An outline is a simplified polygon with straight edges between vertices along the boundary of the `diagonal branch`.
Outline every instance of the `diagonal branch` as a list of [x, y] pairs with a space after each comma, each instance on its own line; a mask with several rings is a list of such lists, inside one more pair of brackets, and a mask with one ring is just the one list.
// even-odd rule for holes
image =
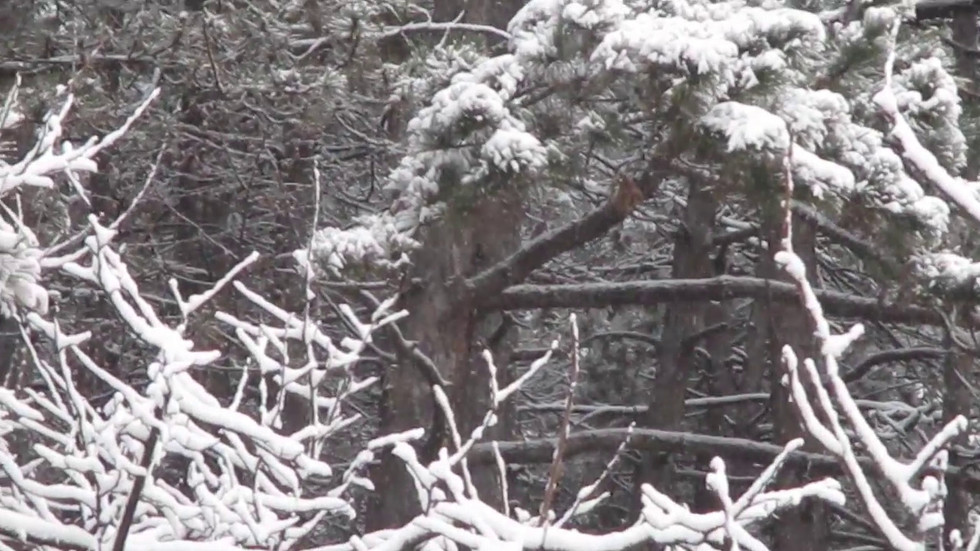
[[[891, 124], [890, 137], [894, 140], [893, 147], [902, 158], [908, 168], [933, 187], [938, 190], [951, 202], [956, 205], [976, 224], [980, 224], [980, 202], [972, 190], [972, 185], [959, 178], [952, 176], [942, 165], [933, 153], [923, 146], [903, 114], [899, 110], [898, 101], [892, 86], [892, 69], [895, 58], [894, 47], [889, 53], [885, 74], [885, 85], [873, 98], [879, 110]], [[892, 36], [897, 36], [897, 25]]]
[[150, 434], [144, 445], [144, 451], [140, 466], [146, 472], [135, 477], [113, 542], [112, 551], [121, 551], [125, 549], [131, 526], [149, 473], [159, 434], [159, 429], [155, 426], [150, 429]]
[[650, 196], [659, 184], [660, 178], [651, 173], [646, 173], [642, 180], [635, 183], [625, 176], [621, 181], [616, 193], [605, 203], [580, 219], [548, 232], [529, 242], [507, 258], [465, 281], [465, 290], [469, 297], [478, 297], [482, 300], [490, 299], [511, 285], [521, 282], [533, 271], [559, 255], [600, 237], [627, 218], [637, 203]]
[[862, 258], [872, 260], [878, 264], [893, 271], [897, 271], [898, 267], [893, 259], [887, 257], [878, 250], [873, 243], [864, 240], [841, 227], [814, 208], [801, 202], [793, 200], [792, 205], [792, 212], [803, 219], [816, 225], [821, 233], [827, 236], [834, 242], [841, 244]]

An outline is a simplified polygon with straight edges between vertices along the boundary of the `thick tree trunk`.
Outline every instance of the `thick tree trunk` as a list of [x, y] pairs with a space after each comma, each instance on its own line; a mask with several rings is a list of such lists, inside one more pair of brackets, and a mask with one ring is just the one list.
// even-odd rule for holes
[[[708, 396], [727, 396], [737, 394], [731, 374], [731, 369], [726, 363], [733, 346], [734, 332], [729, 325], [732, 318], [733, 305], [724, 301], [708, 302], [705, 308], [705, 334], [703, 348], [707, 356], [701, 363], [703, 372], [704, 384]], [[707, 433], [720, 436], [730, 435], [729, 408], [708, 408], [704, 421]], [[699, 481], [692, 508], [696, 512], [707, 512], [720, 509], [721, 505], [715, 494]], [[746, 465], [735, 458], [726, 458], [726, 466], [729, 473], [739, 475]], [[707, 469], [714, 454], [698, 454], [696, 463], [700, 469]], [[715, 261], [715, 272], [723, 271], [724, 267]], [[735, 484], [731, 489], [733, 494], [739, 493]]]
[[[657, 358], [658, 365], [648, 411], [642, 422], [647, 427], [668, 430], [679, 429], [684, 417], [684, 403], [689, 379], [697, 368], [696, 347], [700, 345], [698, 334], [705, 328], [705, 317], [709, 305], [705, 303], [681, 303], [669, 305], [665, 314]], [[715, 275], [712, 260], [712, 235], [716, 204], [711, 191], [698, 182], [691, 182], [682, 226], [678, 231], [674, 244], [672, 278], [701, 278]], [[656, 453], [643, 456], [636, 472], [634, 496], [634, 517], [640, 514], [640, 485], [647, 482], [666, 494], [673, 490], [674, 459], [669, 453]]]
[[[464, 441], [482, 421], [490, 405], [487, 367], [481, 356], [483, 348], [477, 344], [499, 328], [503, 318], [499, 313], [481, 315], [472, 304], [461, 300], [454, 285], [510, 255], [520, 244], [520, 231], [524, 215], [521, 197], [514, 183], [509, 183], [493, 195], [480, 198], [467, 205], [451, 205], [445, 218], [427, 229], [421, 237], [422, 247], [414, 256], [411, 279], [421, 284], [405, 295], [402, 306], [411, 313], [404, 326], [404, 338], [418, 342], [418, 349], [431, 359], [443, 380], [452, 386], [446, 388], [461, 437]], [[424, 426], [427, 430], [426, 441], [417, 448], [422, 461], [432, 461], [441, 446], [453, 449], [445, 421], [434, 406], [432, 385], [423, 378], [415, 360], [404, 357], [384, 377], [383, 403], [380, 431], [385, 434]], [[400, 460], [387, 454], [373, 475], [381, 498], [368, 517], [369, 530], [403, 525], [420, 511], [414, 483]], [[433, 14], [438, 22], [452, 20], [465, 10], [465, 22], [504, 26], [523, 4], [521, 0], [436, 0]], [[501, 485], [494, 467], [473, 469], [474, 484], [484, 502], [494, 505], [502, 504]], [[501, 411], [500, 422], [483, 438], [505, 438], [510, 432], [508, 415]], [[494, 356], [499, 375], [505, 374], [507, 354], [502, 351]]]
[[[782, 444], [804, 435], [795, 406], [791, 403], [788, 391], [780, 383], [784, 370], [781, 364], [782, 348], [786, 345], [791, 346], [799, 357], [817, 358], [812, 326], [801, 303], [777, 303], [759, 299], [753, 307], [752, 324], [748, 347], [750, 370], [753, 374], [767, 374], [771, 391], [771, 409], [775, 443]], [[824, 551], [829, 548], [829, 528], [826, 506], [809, 499], [798, 507], [782, 512], [774, 528], [774, 551]], [[782, 237], [782, 214], [779, 209], [769, 209], [763, 223], [765, 237], [770, 245], [769, 251], [762, 253], [758, 267], [758, 276], [776, 279], [788, 279], [776, 265], [773, 258]], [[793, 217], [793, 248], [805, 263], [811, 284], [818, 286], [814, 280], [816, 265], [816, 234], [814, 226], [798, 216]], [[778, 487], [794, 487], [806, 480], [807, 473], [799, 468], [786, 467], [777, 478]]]
[[[418, 343], [418, 349], [430, 359], [450, 387], [445, 389], [455, 414], [455, 422], [464, 441], [482, 421], [489, 406], [488, 368], [481, 357], [482, 347], [477, 346], [477, 337], [487, 335], [486, 328], [499, 326], [499, 315], [479, 317], [470, 304], [459, 301], [452, 284], [505, 257], [518, 246], [522, 211], [519, 197], [515, 191], [507, 191], [495, 197], [485, 198], [465, 212], [452, 213], [424, 233], [424, 246], [413, 258], [415, 268], [413, 276], [422, 285], [405, 295], [403, 306], [411, 313], [403, 328], [404, 338]], [[399, 432], [421, 426], [427, 428], [426, 440], [417, 448], [422, 462], [434, 460], [439, 447], [453, 448], [441, 412], [435, 410], [431, 385], [424, 377], [415, 361], [406, 357], [385, 375], [381, 433]], [[382, 501], [368, 519], [372, 529], [402, 525], [420, 512], [414, 485], [401, 460], [386, 455], [376, 473], [375, 479]], [[495, 468], [474, 468], [474, 482], [483, 500], [496, 505], [501, 498]], [[505, 422], [488, 433], [485, 438], [504, 438], [507, 427]], [[505, 370], [505, 354], [498, 354], [495, 362], [501, 372]]]

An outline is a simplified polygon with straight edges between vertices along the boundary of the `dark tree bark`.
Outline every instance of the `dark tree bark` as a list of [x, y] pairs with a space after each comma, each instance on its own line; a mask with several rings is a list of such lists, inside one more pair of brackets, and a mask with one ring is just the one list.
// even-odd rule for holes
[[[696, 346], [700, 344], [697, 335], [704, 329], [707, 302], [670, 304], [666, 309], [657, 357], [657, 368], [648, 410], [641, 420], [645, 426], [666, 430], [678, 430], [684, 418], [684, 401], [689, 380], [696, 370], [697, 362]], [[674, 242], [672, 278], [700, 278], [715, 275], [712, 259], [712, 239], [716, 204], [711, 191], [700, 182], [691, 181], [689, 185], [687, 204]], [[640, 484], [650, 483], [664, 493], [672, 493], [673, 487], [675, 458], [669, 453], [653, 453], [641, 458], [634, 481], [634, 517], [640, 514]]]
[[[798, 414], [787, 389], [780, 384], [784, 371], [782, 364], [782, 350], [785, 345], [791, 346], [799, 357], [818, 358], [810, 320], [801, 302], [771, 303], [766, 300], [757, 300], [754, 306], [749, 341], [749, 372], [767, 375], [771, 396], [771, 409], [774, 428], [774, 441], [781, 445], [805, 435], [798, 419]], [[774, 551], [823, 551], [829, 548], [829, 528], [827, 507], [813, 500], [809, 500], [798, 507], [783, 512], [775, 526]], [[816, 234], [814, 225], [794, 215], [793, 226], [793, 250], [804, 262], [811, 285], [818, 287], [815, 280], [816, 258]], [[765, 233], [771, 249], [760, 257], [758, 272], [762, 277], [787, 279], [786, 275], [776, 266], [773, 256], [782, 237], [782, 213], [773, 208], [764, 223]], [[776, 483], [781, 487], [793, 487], [805, 482], [808, 476], [804, 469], [789, 467], [780, 472]], [[816, 452], [820, 447], [811, 447]]]
[[[734, 305], [729, 301], [713, 301], [705, 304], [705, 323], [703, 349], [707, 356], [701, 360], [700, 366], [704, 389], [707, 395], [713, 397], [738, 395], [732, 368], [726, 362], [733, 348], [734, 340], [734, 332], [730, 326]], [[709, 407], [705, 415], [704, 425], [711, 434], [722, 435], [731, 433], [729, 419], [744, 407], [737, 405], [733, 408]], [[698, 483], [692, 508], [696, 512], [705, 512], [719, 509], [721, 505], [715, 494], [708, 489], [706, 485]], [[728, 472], [736, 475], [752, 467], [736, 460], [727, 462]], [[706, 468], [715, 454], [703, 453], [697, 456], [697, 464], [699, 468]], [[714, 258], [716, 272], [725, 268]], [[732, 492], [736, 493], [737, 486], [733, 485]], [[717, 253], [724, 256], [724, 251]]]
[[[405, 338], [418, 343], [419, 350], [429, 358], [450, 387], [445, 389], [455, 413], [455, 421], [464, 440], [481, 421], [489, 407], [488, 371], [476, 338], [486, 337], [499, 320], [479, 315], [468, 301], [459, 301], [458, 286], [453, 284], [483, 268], [485, 262], [499, 260], [519, 245], [519, 229], [523, 212], [517, 191], [508, 190], [496, 196], [483, 199], [464, 212], [452, 212], [443, 220], [427, 229], [423, 238], [424, 246], [413, 258], [413, 275], [422, 285], [404, 295], [402, 306], [411, 313], [403, 329]], [[381, 434], [402, 431], [421, 426], [427, 428], [426, 440], [418, 448], [421, 461], [432, 461], [439, 447], [453, 448], [442, 412], [435, 409], [431, 384], [422, 375], [414, 358], [402, 357], [399, 365], [385, 374]], [[402, 462], [394, 457], [385, 457], [376, 474], [376, 485], [383, 492], [382, 501], [369, 519], [369, 524], [377, 528], [401, 525], [419, 512], [414, 486]], [[487, 503], [497, 503], [501, 499], [495, 468], [475, 469], [474, 481], [481, 496]], [[506, 437], [505, 423], [496, 427], [487, 437]], [[498, 370], [504, 371], [506, 354], [498, 354], [496, 360]]]
[[[404, 296], [402, 306], [411, 313], [404, 326], [405, 338], [419, 343], [420, 350], [431, 360], [451, 387], [444, 389], [449, 397], [461, 437], [465, 440], [481, 422], [489, 407], [488, 369], [481, 357], [482, 348], [477, 341], [487, 337], [503, 323], [500, 313], [480, 314], [471, 294], [461, 292], [463, 282], [517, 251], [520, 245], [520, 231], [524, 215], [521, 197], [513, 183], [508, 183], [495, 193], [465, 205], [451, 204], [445, 219], [427, 229], [421, 239], [423, 246], [414, 256], [411, 277], [422, 284]], [[445, 420], [435, 407], [432, 386], [422, 378], [413, 358], [401, 357], [399, 366], [387, 372], [384, 379], [381, 434], [423, 426], [428, 433], [418, 452], [422, 461], [432, 461], [440, 447], [453, 448]], [[386, 455], [375, 472], [375, 483], [382, 492], [381, 498], [368, 520], [369, 529], [402, 525], [419, 512], [414, 485], [401, 460]], [[504, 27], [523, 2], [516, 0], [436, 0], [434, 14], [436, 21], [451, 21], [465, 10], [464, 21]], [[496, 505], [503, 503], [496, 468], [474, 469], [474, 483], [484, 502]], [[508, 416], [502, 411], [501, 420], [486, 437], [502, 438], [509, 434]], [[498, 373], [506, 373], [506, 350], [495, 356]]]
[[[975, 113], [978, 107], [976, 100], [978, 89], [978, 59], [977, 50], [980, 39], [976, 6], [969, 10], [958, 11], [949, 24], [958, 74], [966, 81], [961, 86], [967, 87], [972, 95], [962, 94], [966, 116]], [[943, 421], [948, 422], [960, 414], [971, 420], [971, 405], [973, 401], [969, 386], [975, 384], [974, 359], [970, 353], [955, 347], [947, 329], [945, 346], [949, 352], [943, 363], [943, 383], [945, 391], [943, 397]], [[970, 496], [961, 484], [948, 484], [948, 491], [944, 504], [945, 522], [943, 537], [947, 543], [951, 530], [958, 529], [965, 534], [968, 530], [968, 513], [972, 505]], [[975, 180], [980, 170], [980, 155], [976, 155], [978, 139], [974, 136], [969, 138], [970, 145], [964, 177]], [[957, 445], [967, 445], [967, 435], [961, 435], [950, 449], [949, 461], [951, 466], [960, 467], [965, 461], [957, 451]], [[962, 245], [965, 251], [976, 250], [972, 234], [967, 234]], [[960, 305], [961, 310], [968, 311], [971, 303]]]

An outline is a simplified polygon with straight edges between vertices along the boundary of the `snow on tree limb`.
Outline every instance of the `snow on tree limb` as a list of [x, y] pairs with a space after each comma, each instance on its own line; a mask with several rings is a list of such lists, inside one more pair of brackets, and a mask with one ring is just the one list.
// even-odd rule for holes
[[[962, 180], [954, 177], [939, 163], [935, 155], [923, 147], [905, 118], [899, 110], [898, 101], [892, 88], [895, 48], [891, 47], [885, 67], [885, 83], [881, 90], [874, 95], [874, 102], [891, 123], [891, 137], [896, 140], [898, 149], [903, 158], [915, 171], [967, 214], [976, 223], [980, 224], [980, 201]], [[901, 24], [897, 19], [893, 25], [892, 36], [894, 42]]]
[[[868, 478], [858, 461], [850, 435], [844, 430], [841, 418], [846, 419], [856, 439], [872, 459], [876, 469], [898, 494], [904, 507], [918, 522], [918, 531], [926, 533], [943, 524], [942, 498], [945, 494], [946, 446], [959, 434], [967, 429], [967, 419], [960, 415], [949, 423], [921, 449], [912, 462], [904, 463], [894, 459], [859, 409], [840, 374], [838, 360], [852, 343], [863, 335], [863, 325], [857, 324], [844, 334], [833, 334], [821, 304], [808, 279], [803, 261], [794, 253], [792, 245], [792, 210], [793, 183], [790, 158], [794, 152], [790, 149], [786, 156], [786, 196], [783, 203], [786, 218], [780, 250], [775, 253], [775, 260], [794, 282], [814, 330], [821, 356], [822, 372], [813, 359], [807, 358], [803, 363], [816, 395], [812, 397], [801, 377], [797, 357], [789, 345], [783, 348], [783, 363], [788, 373], [787, 385], [807, 431], [825, 450], [838, 457], [857, 489], [863, 505], [877, 528], [894, 548], [904, 551], [920, 551], [926, 548], [924, 542], [911, 539], [897, 526], [875, 494]], [[912, 485], [928, 464], [933, 467], [917, 488]], [[828, 379], [834, 394], [833, 400], [822, 382]]]
[[[253, 304], [282, 322], [255, 326], [219, 311], [218, 318], [232, 326], [254, 364], [273, 370], [284, 392], [297, 392], [327, 413], [295, 434], [283, 434], [278, 413], [241, 411], [241, 387], [231, 407], [226, 407], [191, 375], [193, 369], [212, 368], [222, 354], [213, 350], [200, 350], [186, 333], [190, 317], [258, 257], [250, 255], [210, 289], [183, 299], [175, 283], [171, 285], [181, 316], [169, 322], [145, 296], [116, 247], [117, 230], [89, 216], [90, 233], [79, 249], [45, 265], [78, 284], [100, 290], [126, 330], [151, 353], [129, 371], [142, 371], [150, 384], [140, 391], [99, 364], [91, 332], [67, 333], [57, 318], [45, 319], [47, 311], [17, 295], [4, 306], [6, 315], [19, 315], [25, 343], [44, 390], [4, 391], [0, 397], [0, 444], [17, 452], [0, 454], [0, 469], [10, 483], [0, 490], [0, 535], [43, 549], [98, 549], [108, 547], [149, 550], [180, 549], [239, 550], [243, 546], [291, 544], [313, 528], [325, 515], [354, 515], [343, 494], [353, 485], [371, 486], [360, 472], [371, 459], [371, 452], [361, 453], [331, 489], [318, 495], [303, 495], [303, 482], [333, 477], [333, 468], [306, 451], [358, 420], [337, 405], [346, 397], [372, 385], [374, 379], [352, 380], [338, 396], [324, 396], [318, 385], [327, 373], [347, 374], [374, 331], [403, 315], [388, 311], [392, 301], [383, 302], [368, 321], [360, 321], [351, 309], [342, 310], [357, 333], [336, 345], [320, 329], [237, 284], [236, 288]], [[80, 148], [64, 146], [55, 154], [66, 108], [48, 118], [47, 130], [25, 160], [5, 168], [4, 189], [39, 183], [61, 171], [96, 170], [90, 158], [122, 136], [155, 93], [119, 129]], [[310, 355], [299, 369], [281, 364], [267, 347], [291, 341], [303, 343]], [[75, 383], [79, 370], [99, 380], [114, 391], [108, 399], [96, 404]], [[185, 491], [172, 486], [163, 475], [167, 459], [183, 458], [187, 463]], [[41, 244], [22, 226], [19, 239], [6, 245], [12, 251], [22, 242], [39, 251]], [[6, 439], [19, 434], [33, 435], [33, 450], [16, 447]], [[30, 331], [52, 343], [53, 354], [33, 345]], [[41, 294], [40, 263], [35, 263], [32, 274]], [[61, 515], [66, 509], [79, 512], [68, 524]], [[41, 476], [38, 464], [48, 465], [52, 473]], [[19, 276], [11, 274], [5, 288]], [[244, 365], [241, 381], [249, 379]], [[254, 481], [243, 485], [244, 474]]]

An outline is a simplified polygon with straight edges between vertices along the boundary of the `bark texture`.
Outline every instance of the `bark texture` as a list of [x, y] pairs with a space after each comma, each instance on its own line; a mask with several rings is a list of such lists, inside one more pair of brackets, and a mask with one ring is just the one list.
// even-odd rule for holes
[[[482, 348], [477, 341], [501, 323], [498, 316], [481, 316], [458, 291], [459, 281], [514, 250], [518, 244], [522, 212], [519, 197], [512, 191], [480, 201], [467, 211], [454, 213], [425, 231], [423, 248], [414, 256], [414, 279], [421, 284], [406, 294], [401, 305], [411, 313], [403, 329], [405, 338], [418, 343], [419, 350], [430, 359], [449, 386], [445, 391], [456, 414], [455, 421], [464, 440], [481, 423], [489, 405], [488, 370], [481, 356]], [[426, 440], [417, 448], [422, 461], [432, 461], [440, 447], [453, 448], [442, 412], [434, 409], [433, 390], [413, 358], [401, 356], [399, 366], [385, 375], [381, 433], [399, 432], [421, 426], [427, 428]], [[413, 484], [402, 461], [386, 456], [378, 470], [376, 484], [384, 495], [378, 509], [369, 519], [377, 528], [401, 525], [419, 512]], [[495, 468], [475, 469], [474, 481], [482, 497], [490, 504], [501, 499]], [[505, 421], [487, 435], [491, 438], [507, 438]], [[498, 354], [497, 367], [503, 372], [505, 354]]]
[[[791, 346], [800, 358], [818, 358], [810, 319], [801, 302], [772, 303], [766, 300], [760, 300], [755, 302], [749, 348], [749, 362], [756, 365], [749, 369], [757, 374], [766, 373], [771, 391], [771, 409], [774, 429], [773, 440], [780, 445], [805, 435], [800, 424], [796, 407], [791, 401], [788, 389], [780, 384], [784, 371], [782, 364], [782, 350], [785, 345]], [[775, 527], [773, 550], [778, 551], [823, 551], [831, 547], [827, 506], [811, 500], [783, 513]], [[794, 215], [793, 226], [793, 250], [804, 262], [811, 285], [819, 287], [815, 277], [816, 265], [816, 233], [814, 225]], [[760, 256], [759, 275], [769, 278], [788, 278], [775, 264], [773, 255], [782, 237], [781, 218], [778, 214], [766, 219], [766, 236], [770, 246], [769, 252]], [[809, 473], [799, 467], [790, 467], [782, 470], [776, 482], [780, 487], [793, 487], [809, 481]], [[811, 446], [812, 451], [819, 449]]]
[[[649, 408], [642, 421], [647, 427], [669, 430], [680, 430], [684, 417], [684, 403], [689, 379], [697, 370], [699, 334], [704, 328], [708, 304], [703, 302], [670, 304], [666, 309], [657, 356], [657, 370], [651, 394]], [[701, 278], [715, 275], [712, 260], [712, 236], [716, 205], [710, 190], [700, 182], [692, 181], [689, 186], [688, 198], [674, 244], [672, 278]], [[650, 483], [663, 492], [673, 493], [675, 476], [674, 472], [675, 460], [669, 452], [648, 454], [642, 458], [635, 477], [634, 500], [634, 516], [639, 515], [641, 505], [639, 500], [641, 484]]]

